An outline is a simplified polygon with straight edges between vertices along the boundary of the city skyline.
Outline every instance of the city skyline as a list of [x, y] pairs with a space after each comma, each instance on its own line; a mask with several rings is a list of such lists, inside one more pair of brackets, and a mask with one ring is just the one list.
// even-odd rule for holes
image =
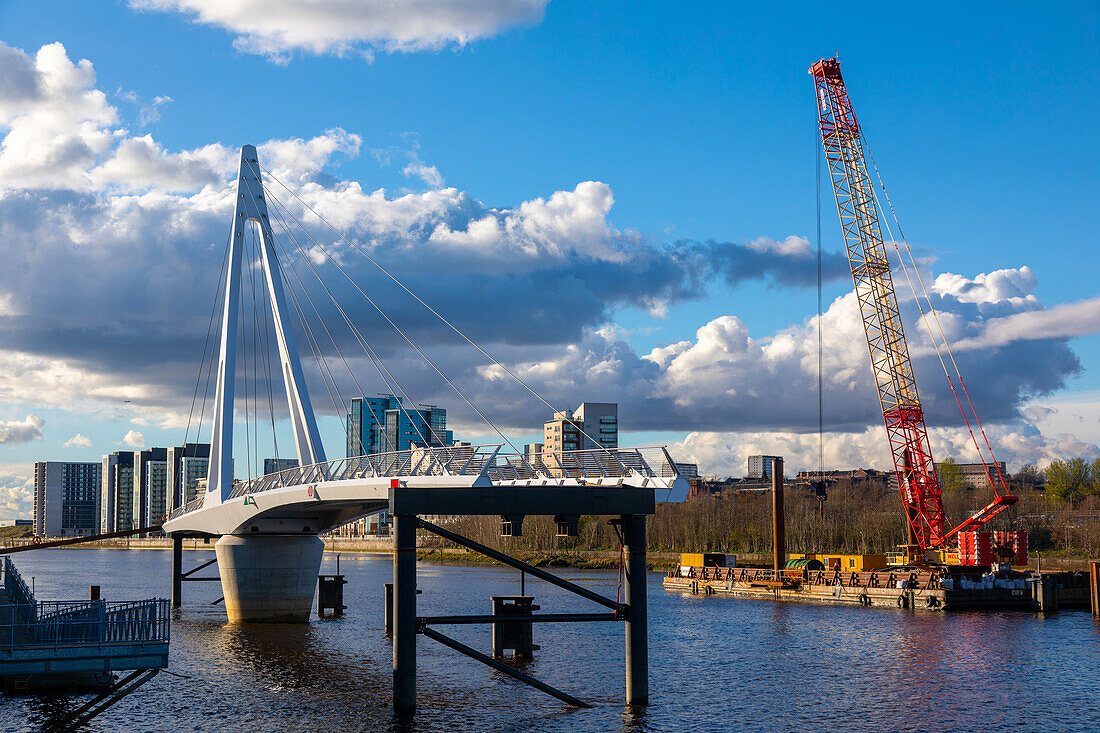
[[[314, 205], [560, 410], [585, 400], [619, 402], [624, 445], [662, 443], [706, 473], [734, 474], [750, 454], [785, 455], [792, 469], [817, 466], [814, 100], [807, 65], [838, 50], [875, 155], [953, 339], [998, 457], [1010, 465], [1100, 453], [1100, 302], [1090, 273], [1097, 151], [1083, 143], [1097, 100], [1096, 10], [1081, 4], [1045, 18], [990, 5], [958, 10], [946, 24], [888, 9], [916, 31], [895, 44], [865, 43], [858, 33], [760, 8], [709, 28], [642, 9], [555, 2], [507, 3], [490, 19], [457, 18], [416, 33], [354, 18], [339, 34], [268, 33], [210, 5], [149, 3], [67, 8], [48, 2], [1, 10], [0, 212], [10, 232], [1, 246], [11, 274], [0, 281], [0, 515], [28, 516], [34, 460], [94, 461], [115, 450], [182, 444], [211, 300], [215, 291], [236, 149], [254, 141], [272, 174]], [[874, 398], [829, 191], [823, 191], [827, 467], [889, 466]], [[386, 303], [517, 445], [537, 441], [549, 411], [391, 287]], [[966, 435], [910, 300], [899, 287], [936, 456], [968, 459]], [[446, 404], [456, 436], [474, 443], [501, 441], [392, 335], [379, 327], [370, 336], [417, 403]], [[314, 399], [329, 454], [342, 453], [344, 414]], [[376, 274], [346, 247], [337, 248], [352, 276], [383, 290]], [[973, 49], [955, 40], [979, 27], [985, 32]], [[242, 88], [232, 97], [221, 81], [227, 71]], [[362, 302], [354, 315], [377, 327]], [[595, 29], [630, 28], [624, 38]], [[780, 27], [793, 38], [775, 46]]]

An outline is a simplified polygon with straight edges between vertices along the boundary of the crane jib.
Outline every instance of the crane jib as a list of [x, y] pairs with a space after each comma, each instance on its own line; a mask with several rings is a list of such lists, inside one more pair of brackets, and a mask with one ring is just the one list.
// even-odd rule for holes
[[848, 255], [882, 413], [911, 538], [922, 549], [940, 546], [955, 532], [947, 533], [939, 479], [931, 450], [881, 230], [877, 204], [864, 157], [859, 125], [853, 110], [836, 59], [822, 60], [812, 65], [809, 73], [814, 76], [821, 137]]

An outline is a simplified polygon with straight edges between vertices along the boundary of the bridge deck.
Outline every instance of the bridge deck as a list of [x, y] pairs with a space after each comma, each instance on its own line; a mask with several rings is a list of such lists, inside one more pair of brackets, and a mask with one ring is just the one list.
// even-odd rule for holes
[[209, 493], [170, 513], [163, 530], [170, 533], [213, 535], [255, 532], [266, 533], [322, 532], [359, 517], [388, 509], [395, 512], [444, 514], [557, 513], [569, 506], [581, 507], [571, 513], [651, 513], [656, 491], [657, 500], [681, 499], [687, 484], [664, 448], [570, 451], [531, 458], [520, 454], [500, 454], [501, 445], [459, 446], [423, 448], [342, 459], [289, 469], [249, 481], [236, 481], [224, 503]]

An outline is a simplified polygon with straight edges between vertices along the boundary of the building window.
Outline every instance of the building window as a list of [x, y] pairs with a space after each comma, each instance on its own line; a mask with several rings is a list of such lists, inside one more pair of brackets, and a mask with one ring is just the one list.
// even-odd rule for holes
[[613, 416], [603, 416], [599, 419], [601, 424], [617, 424], [617, 417]]
[[608, 433], [612, 434], [617, 433], [617, 427], [601, 427], [600, 430], [601, 433]]

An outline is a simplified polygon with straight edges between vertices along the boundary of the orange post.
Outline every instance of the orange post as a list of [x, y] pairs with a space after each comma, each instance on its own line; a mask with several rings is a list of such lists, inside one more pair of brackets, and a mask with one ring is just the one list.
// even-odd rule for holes
[[1096, 561], [1092, 561], [1089, 565], [1090, 571], [1090, 587], [1091, 609], [1093, 615], [1100, 618], [1100, 562]]

